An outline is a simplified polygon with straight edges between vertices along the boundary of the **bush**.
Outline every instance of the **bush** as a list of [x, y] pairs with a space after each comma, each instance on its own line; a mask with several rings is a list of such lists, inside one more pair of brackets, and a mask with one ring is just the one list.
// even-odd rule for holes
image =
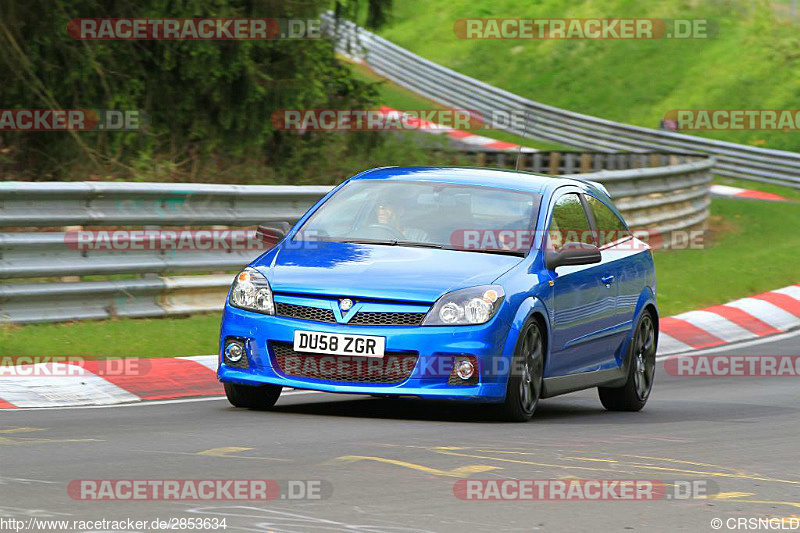
[[[301, 134], [276, 130], [270, 123], [270, 114], [279, 109], [330, 108], [364, 108], [373, 104], [376, 93], [372, 83], [353, 78], [349, 68], [335, 59], [333, 43], [326, 39], [249, 41], [81, 41], [70, 38], [65, 28], [72, 18], [130, 18], [259, 17], [316, 19], [331, 3], [318, 0], [297, 3], [238, 0], [27, 0], [0, 2], [0, 56], [6, 67], [0, 98], [7, 108], [140, 110], [152, 120], [147, 130], [132, 132], [5, 132], [0, 137], [0, 172], [7, 178], [52, 180], [67, 179], [96, 179], [230, 181], [300, 180], [322, 168], [329, 178], [351, 167], [336, 165], [397, 140], [361, 134]], [[369, 8], [387, 3], [371, 0]]]

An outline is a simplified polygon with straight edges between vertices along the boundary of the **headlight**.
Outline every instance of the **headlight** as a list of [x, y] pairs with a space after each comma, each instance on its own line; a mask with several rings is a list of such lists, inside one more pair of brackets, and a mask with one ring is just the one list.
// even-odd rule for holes
[[504, 298], [504, 292], [501, 286], [494, 285], [487, 285], [458, 290], [444, 295], [433, 306], [424, 319], [422, 325], [473, 325], [488, 322], [497, 312]]
[[271, 315], [274, 315], [274, 306], [272, 292], [268, 282], [264, 276], [255, 269], [248, 267], [238, 274], [235, 279], [230, 293], [229, 302], [232, 306], [248, 310]]

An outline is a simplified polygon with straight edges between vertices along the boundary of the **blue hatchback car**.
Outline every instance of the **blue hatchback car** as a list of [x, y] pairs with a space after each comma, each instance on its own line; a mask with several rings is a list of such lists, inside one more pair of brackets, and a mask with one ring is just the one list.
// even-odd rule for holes
[[274, 406], [284, 386], [330, 392], [491, 403], [504, 420], [528, 421], [541, 399], [596, 386], [606, 409], [636, 411], [645, 405], [653, 384], [658, 327], [654, 265], [650, 248], [629, 230], [602, 185], [581, 180], [521, 172], [465, 168], [392, 168], [371, 169], [346, 180], [314, 205], [277, 243], [236, 276], [223, 311], [218, 376], [233, 406], [265, 409]]

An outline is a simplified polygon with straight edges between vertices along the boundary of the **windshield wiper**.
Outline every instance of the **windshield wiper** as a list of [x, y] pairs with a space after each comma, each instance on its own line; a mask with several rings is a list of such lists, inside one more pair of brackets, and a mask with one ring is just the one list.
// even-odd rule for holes
[[398, 242], [394, 240], [368, 239], [363, 239], [355, 238], [353, 239], [345, 239], [334, 241], [335, 242], [345, 243], [360, 244], [367, 244], [388, 245], [393, 246]]
[[395, 241], [395, 245], [399, 246], [418, 247], [430, 248], [443, 249], [444, 245], [439, 244], [435, 243], [424, 242], [410, 241]]
[[523, 257], [527, 254], [524, 250], [520, 250], [488, 249], [476, 249], [450, 248], [457, 251], [471, 252], [484, 253], [504, 255], [509, 255], [514, 256]]
[[399, 246], [429, 248], [451, 250], [455, 251], [485, 253], [523, 257], [526, 255], [526, 251], [522, 250], [486, 249], [468, 249], [445, 246], [437, 243], [410, 241], [394, 240], [366, 239], [353, 238], [333, 241], [328, 242], [334, 242], [356, 244], [368, 244], [392, 246]]
[[419, 247], [432, 248], [440, 249], [445, 247], [441, 244], [422, 242], [410, 241], [394, 240], [364, 239], [355, 238], [353, 239], [344, 239], [336, 242], [359, 244], [372, 244], [394, 246]]
[[410, 241], [396, 241], [394, 245], [402, 246], [431, 248], [458, 251], [489, 253], [504, 255], [509, 255], [523, 257], [527, 254], [524, 250], [485, 249], [462, 249], [435, 243]]

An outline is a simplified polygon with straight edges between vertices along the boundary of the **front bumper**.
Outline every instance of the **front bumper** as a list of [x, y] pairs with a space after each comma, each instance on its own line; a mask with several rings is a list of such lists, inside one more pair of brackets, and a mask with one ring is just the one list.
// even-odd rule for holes
[[[505, 395], [509, 364], [516, 340], [516, 331], [496, 316], [486, 324], [475, 326], [444, 327], [440, 326], [359, 326], [317, 322], [253, 313], [226, 305], [223, 314], [220, 340], [218, 378], [223, 382], [246, 385], [274, 384], [289, 387], [339, 393], [400, 396], [412, 396], [427, 399], [494, 402], [502, 401]], [[385, 337], [387, 355], [393, 352], [417, 352], [418, 359], [408, 378], [398, 383], [389, 384], [337, 381], [285, 375], [277, 365], [270, 342], [293, 343], [294, 331], [299, 329], [324, 332], [381, 336]], [[478, 379], [475, 385], [448, 384], [452, 364], [457, 356], [473, 355], [478, 365]], [[249, 369], [238, 368], [226, 365], [221, 353], [227, 337], [247, 339]]]

